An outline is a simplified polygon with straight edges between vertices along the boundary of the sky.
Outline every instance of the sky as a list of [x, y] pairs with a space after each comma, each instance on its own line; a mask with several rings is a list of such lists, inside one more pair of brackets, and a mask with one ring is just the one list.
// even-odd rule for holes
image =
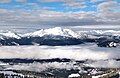
[[96, 25], [120, 25], [120, 0], [0, 0], [0, 26], [5, 25], [7, 26], [12, 25], [46, 25], [63, 26], [71, 26]]

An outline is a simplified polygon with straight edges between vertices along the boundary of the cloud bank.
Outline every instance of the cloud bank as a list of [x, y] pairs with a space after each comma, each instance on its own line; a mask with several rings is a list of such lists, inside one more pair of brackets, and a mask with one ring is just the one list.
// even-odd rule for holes
[[[8, 25], [12, 23], [13, 24], [29, 24], [46, 25], [58, 25], [69, 26], [90, 25], [98, 25], [105, 24], [120, 25], [120, 12], [119, 7], [120, 9], [120, 4], [118, 1], [114, 0], [92, 0], [88, 2], [85, 0], [38, 0], [34, 2], [30, 2], [27, 0], [14, 0], [20, 5], [15, 4], [9, 9], [4, 7], [0, 7], [0, 24], [3, 25], [3, 24]], [[11, 4], [9, 3], [13, 3], [12, 0], [1, 0], [0, 3], [1, 3], [0, 5], [2, 5], [6, 3]], [[59, 4], [59, 6], [56, 5]], [[22, 3], [24, 4], [19, 4]], [[60, 9], [61, 8], [63, 9]]]
[[105, 48], [97, 47], [97, 46], [92, 44], [88, 45], [84, 44], [86, 45], [70, 46], [66, 46], [62, 47], [58, 46], [55, 47], [51, 46], [25, 46], [27, 47], [23, 46], [12, 46], [14, 47], [8, 46], [2, 46], [0, 49], [0, 58], [26, 58], [33, 59], [31, 58], [36, 59], [45, 59], [60, 58], [65, 58], [78, 60], [82, 60], [89, 59], [96, 60], [105, 59], [118, 58], [120, 57], [119, 55], [120, 49], [118, 48]]

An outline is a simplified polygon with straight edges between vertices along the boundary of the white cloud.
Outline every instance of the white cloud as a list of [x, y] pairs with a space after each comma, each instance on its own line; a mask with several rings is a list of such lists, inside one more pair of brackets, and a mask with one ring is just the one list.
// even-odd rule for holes
[[113, 12], [111, 11], [115, 9], [118, 10], [116, 8], [120, 6], [117, 4], [120, 4], [115, 1], [106, 1], [108, 2], [104, 2], [98, 5], [98, 10], [104, 12]]
[[100, 60], [95, 62], [94, 62], [90, 64], [87, 65], [90, 66], [95, 67], [108, 68], [119, 68], [120, 66], [120, 61], [112, 60]]
[[105, 48], [97, 47], [97, 46], [93, 44], [85, 46], [86, 44], [85, 45], [71, 46], [73, 47], [69, 46], [60, 47], [54, 46], [55, 47], [51, 46], [16, 46], [18, 47], [14, 46], [6, 46], [0, 47], [0, 58], [27, 58], [32, 59], [30, 58], [39, 59], [44, 59], [59, 58], [65, 58], [79, 60], [83, 60], [87, 59], [98, 60], [103, 59], [103, 60], [105, 59], [118, 58], [120, 57], [119, 53], [120, 49], [118, 48]]
[[74, 62], [72, 63], [73, 62], [67, 63], [62, 63], [54, 62], [52, 63], [36, 63], [26, 64], [22, 64], [14, 65], [10, 67], [6, 68], [8, 69], [12, 69], [21, 70], [26, 70], [39, 72], [47, 70], [49, 68], [62, 69], [68, 69], [66, 70], [73, 69], [77, 69], [77, 67], [80, 69], [80, 67], [76, 66], [75, 67]]
[[65, 0], [37, 0], [40, 2], [63, 2]]
[[63, 7], [64, 6], [67, 8], [74, 8], [72, 9], [78, 8], [82, 8], [86, 7], [84, 3], [86, 1], [84, 0], [38, 0], [41, 2], [48, 2], [46, 3], [53, 2], [62, 2], [63, 3]]
[[[52, 12], [51, 7], [38, 7], [40, 6], [36, 3], [30, 3], [26, 4], [28, 5], [34, 9], [35, 10], [27, 11], [19, 9], [14, 10], [0, 9], [0, 23], [5, 24], [9, 23], [18, 24], [31, 24], [48, 25], [69, 25], [67, 26], [74, 25], [89, 25], [94, 24], [92, 25], [101, 24], [116, 24], [120, 25], [120, 12], [117, 10], [120, 8], [119, 3], [118, 3], [115, 1], [104, 1], [106, 2], [102, 2], [97, 5], [97, 12], [89, 12], [91, 11], [86, 12], [82, 11], [84, 12], [59, 12], [53, 11]], [[77, 0], [79, 1], [71, 0], [45, 0], [41, 2], [54, 2], [56, 1], [65, 3], [62, 5], [66, 7], [65, 8], [71, 9], [72, 8], [80, 8], [85, 7], [84, 4], [84, 0]], [[24, 3], [25, 0], [23, 0]]]
[[[96, 2], [105, 1], [107, 0], [91, 0], [91, 2]], [[110, 0], [108, 0], [108, 1], [109, 1]]]
[[68, 8], [73, 8], [74, 9], [78, 8], [82, 8], [86, 7], [86, 4], [85, 6], [84, 1], [77, 1], [73, 0], [75, 1], [72, 0], [70, 1], [64, 2], [64, 6]]
[[[22, 11], [20, 10], [10, 11], [2, 9], [2, 11], [0, 13], [1, 17], [0, 15], [1, 19], [2, 17], [1, 21], [11, 22], [16, 23], [22, 23], [20, 22], [25, 23], [29, 23], [27, 22], [32, 23], [37, 23], [42, 24], [40, 23], [44, 24], [43, 23], [47, 24], [51, 24], [52, 23], [56, 25], [59, 24], [63, 25], [61, 24], [67, 24], [69, 25], [73, 23], [73, 24], [77, 23], [75, 24], [79, 23], [78, 24], [83, 22], [83, 23], [87, 21], [89, 22], [87, 23], [94, 21], [92, 22], [96, 21], [93, 19], [96, 17], [92, 17], [95, 15], [93, 14], [88, 12], [84, 12], [80, 13], [81, 12], [75, 13], [71, 13], [67, 12], [69, 13], [59, 12], [44, 10], [39, 10], [31, 12]], [[2, 12], [3, 10], [4, 12], [4, 13]]]
[[103, 19], [99, 19], [101, 20], [109, 23], [110, 22], [116, 23], [117, 25], [117, 23], [120, 24], [119, 21], [120, 23], [120, 18], [119, 14], [120, 16], [120, 11], [117, 11], [120, 7], [119, 5], [120, 4], [115, 1], [107, 1], [109, 2], [104, 2], [98, 5], [98, 12], [100, 13], [97, 15]]
[[26, 0], [16, 0], [14, 1], [24, 3], [28, 1]]

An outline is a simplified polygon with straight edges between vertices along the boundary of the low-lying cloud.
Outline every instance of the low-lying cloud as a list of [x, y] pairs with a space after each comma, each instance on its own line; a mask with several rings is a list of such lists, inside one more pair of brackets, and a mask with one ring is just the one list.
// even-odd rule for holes
[[0, 58], [26, 58], [33, 59], [31, 58], [36, 59], [45, 59], [60, 58], [65, 58], [78, 60], [93, 59], [91, 60], [107, 59], [114, 58], [118, 58], [120, 57], [119, 54], [119, 50], [120, 52], [119, 48], [104, 48], [98, 47], [95, 45], [94, 45], [90, 47], [90, 45], [85, 45], [87, 46], [82, 45], [80, 46], [67, 46], [69, 47], [65, 46], [64, 47], [60, 46], [62, 47], [44, 46], [4, 46], [0, 47]]

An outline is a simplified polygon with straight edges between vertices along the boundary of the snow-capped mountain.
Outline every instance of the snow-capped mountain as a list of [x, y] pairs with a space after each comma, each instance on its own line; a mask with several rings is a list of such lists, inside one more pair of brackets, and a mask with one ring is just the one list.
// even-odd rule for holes
[[34, 32], [23, 34], [21, 34], [21, 35], [10, 31], [6, 32], [0, 32], [0, 36], [1, 40], [3, 38], [14, 38], [19, 39], [23, 37], [41, 37], [46, 36], [54, 38], [56, 36], [70, 37], [73, 38], [91, 38], [89, 39], [94, 38], [99, 38], [99, 37], [108, 35], [109, 37], [109, 35], [114, 36], [120, 37], [120, 31], [110, 30], [95, 30], [81, 31], [76, 31], [78, 32], [73, 31], [70, 29], [64, 29], [60, 27], [54, 27], [56, 28], [42, 29]]
[[7, 32], [0, 32], [0, 37], [1, 39], [6, 38], [13, 38], [20, 39], [21, 38], [20, 35], [19, 35], [16, 33], [9, 31]]
[[54, 36], [61, 36], [70, 37], [79, 38], [81, 36], [79, 34], [69, 29], [63, 29], [60, 27], [56, 27], [54, 28], [46, 29], [42, 29], [38, 31], [31, 33], [24, 34], [23, 37], [30, 37], [28, 36], [36, 37], [40, 37], [48, 35], [51, 36], [49, 35]]
[[78, 33], [82, 33], [90, 35], [109, 35], [116, 36], [120, 36], [120, 31], [114, 30], [90, 30], [86, 31], [81, 31]]
[[75, 32], [70, 29], [64, 29], [60, 27], [54, 27], [56, 28], [43, 29], [33, 32], [25, 34], [20, 34], [9, 31], [7, 32], [0, 32], [0, 45], [37, 45], [35, 44], [40, 45], [50, 45], [54, 46], [63, 45], [76, 45], [84, 43], [89, 43], [87, 42], [92, 43], [97, 43], [97, 45], [101, 47], [105, 47], [109, 46], [109, 43], [113, 42], [118, 45], [120, 42], [120, 31], [110, 30], [96, 30], [80, 31], [81, 32], [77, 31]]

